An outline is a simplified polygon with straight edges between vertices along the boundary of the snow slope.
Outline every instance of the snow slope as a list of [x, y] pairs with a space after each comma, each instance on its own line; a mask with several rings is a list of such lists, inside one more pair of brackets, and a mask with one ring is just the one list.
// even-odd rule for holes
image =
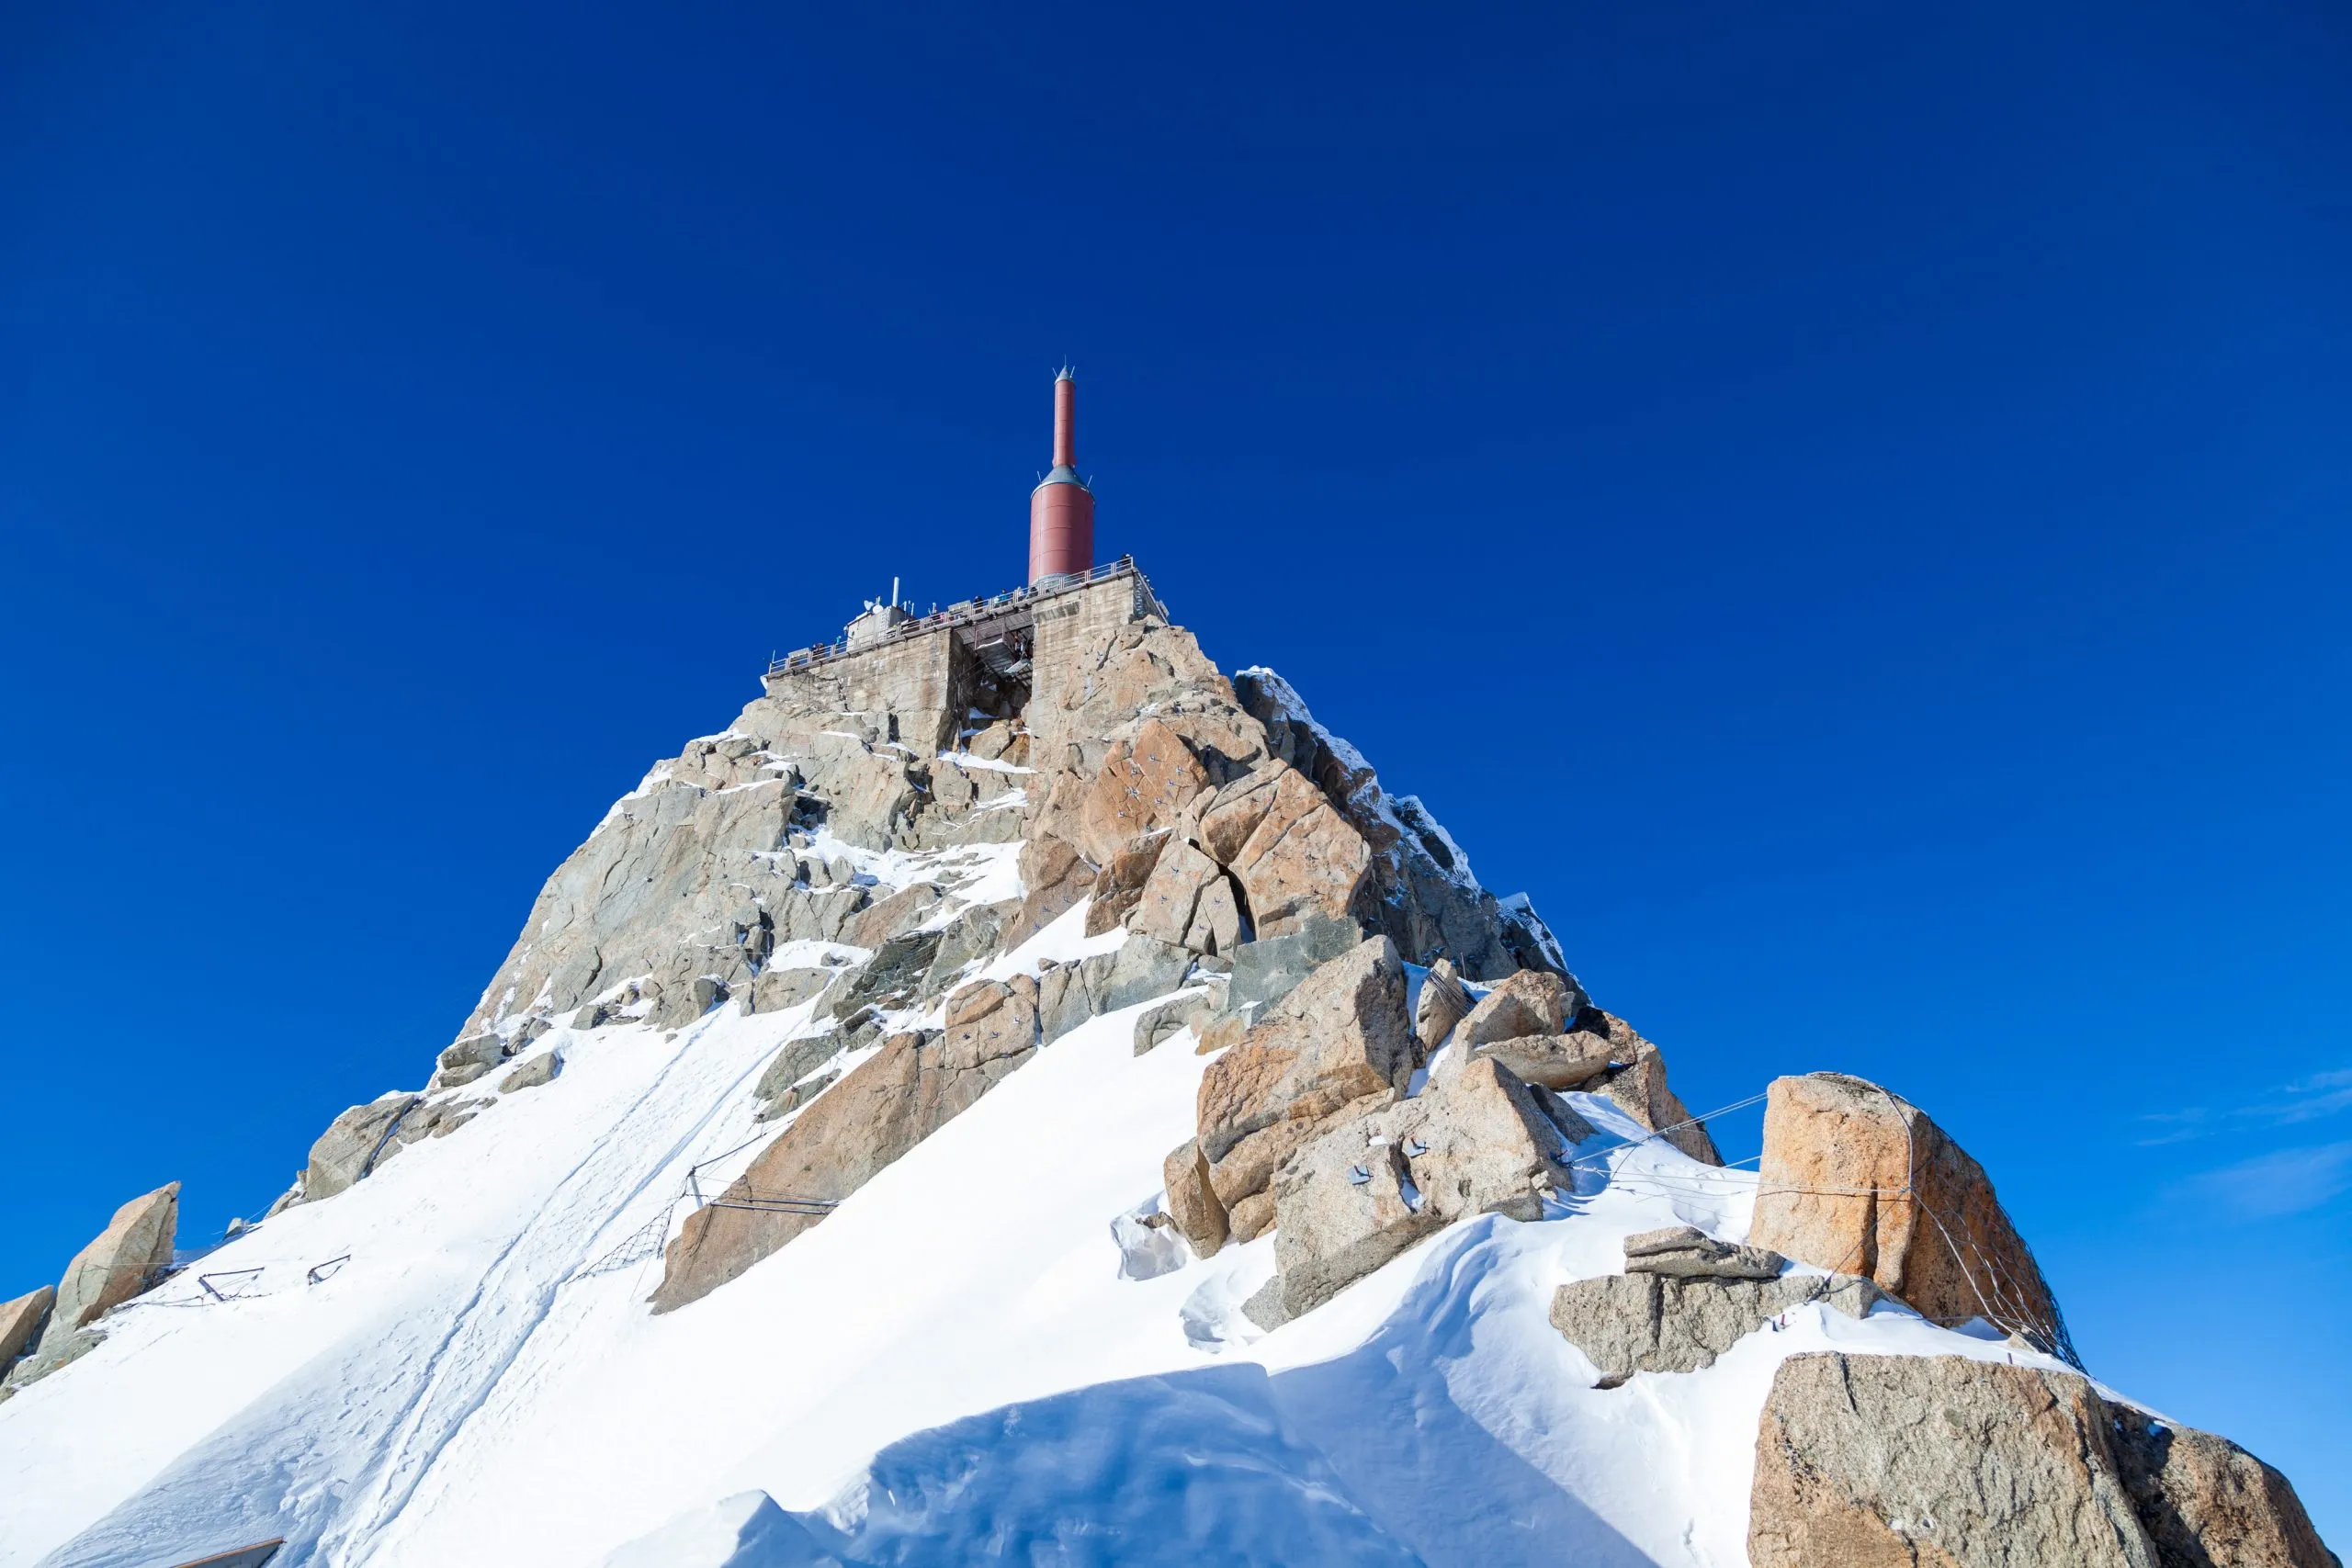
[[[345, 1194], [288, 1211], [110, 1318], [102, 1348], [0, 1406], [0, 1563], [142, 1568], [283, 1534], [282, 1567], [485, 1563], [582, 1568], [646, 1536], [616, 1562], [953, 1562], [996, 1554], [1044, 1562], [1741, 1563], [1755, 1423], [1780, 1358], [1823, 1346], [2002, 1356], [2011, 1352], [1885, 1308], [1859, 1323], [1815, 1306], [1742, 1343], [1708, 1371], [1591, 1391], [1592, 1369], [1545, 1322], [1558, 1283], [1621, 1268], [1623, 1235], [1683, 1219], [1733, 1240], [1744, 1234], [1753, 1176], [1699, 1166], [1642, 1134], [1606, 1101], [1570, 1097], [1602, 1134], [1585, 1148], [1589, 1189], [1537, 1224], [1483, 1218], [1433, 1238], [1310, 1315], [1261, 1337], [1237, 1306], [1272, 1270], [1270, 1238], [1148, 1279], [1125, 1279], [1112, 1222], [1157, 1197], [1162, 1155], [1190, 1135], [1202, 1070], [1187, 1035], [1135, 1057], [1132, 1010], [1094, 1020], [1047, 1048], [793, 1244], [700, 1303], [657, 1319], [642, 1305], [661, 1269], [653, 1245], [683, 1217], [687, 1168], [753, 1138], [752, 1081], [807, 1010], [744, 1017], [723, 1008], [670, 1039], [639, 1024], [549, 1035], [562, 1075], [410, 1150]], [[1026, 967], [1078, 948], [1082, 908], [995, 968]]]

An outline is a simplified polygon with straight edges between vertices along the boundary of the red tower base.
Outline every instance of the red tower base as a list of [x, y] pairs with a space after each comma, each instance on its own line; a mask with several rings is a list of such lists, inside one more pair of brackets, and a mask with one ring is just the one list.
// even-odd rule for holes
[[1082, 572], [1093, 565], [1093, 496], [1082, 483], [1051, 478], [1032, 492], [1028, 580], [1033, 583], [1050, 576]]

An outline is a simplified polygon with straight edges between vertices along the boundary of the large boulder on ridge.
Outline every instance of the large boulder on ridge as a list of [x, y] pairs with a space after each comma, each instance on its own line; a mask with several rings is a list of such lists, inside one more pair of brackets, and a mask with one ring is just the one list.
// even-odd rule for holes
[[2003, 1209], [1983, 1168], [1916, 1107], [1873, 1083], [1843, 1075], [1817, 1074], [1776, 1079], [1769, 1089], [1758, 1194], [1749, 1241], [1823, 1268], [1864, 1275], [1932, 1321], [1953, 1325], [1979, 1316], [2052, 1349], [2064, 1348], [2058, 1308], [2035, 1260]]
[[402, 1092], [386, 1096], [365, 1105], [352, 1107], [338, 1116], [312, 1145], [300, 1184], [301, 1201], [313, 1201], [338, 1194], [368, 1177], [400, 1122], [423, 1100], [419, 1095]]
[[1525, 970], [1508, 976], [1475, 1004], [1454, 1029], [1454, 1043], [1465, 1048], [1509, 1038], [1561, 1034], [1585, 1003], [1580, 991], [1561, 976], [1545, 971]]
[[1759, 1423], [1747, 1538], [1751, 1568], [2006, 1568], [2060, 1563], [2081, 1568], [2334, 1568], [2284, 1477], [2221, 1439], [2175, 1427], [2153, 1444], [2146, 1416], [2104, 1400], [2086, 1378], [2069, 1372], [1958, 1358], [1812, 1353], [1781, 1363]]
[[27, 1383], [78, 1357], [96, 1342], [79, 1332], [107, 1312], [152, 1288], [170, 1269], [174, 1255], [180, 1183], [173, 1182], [120, 1205], [105, 1229], [72, 1258], [59, 1282], [46, 1325], [31, 1355], [18, 1366], [11, 1381]]

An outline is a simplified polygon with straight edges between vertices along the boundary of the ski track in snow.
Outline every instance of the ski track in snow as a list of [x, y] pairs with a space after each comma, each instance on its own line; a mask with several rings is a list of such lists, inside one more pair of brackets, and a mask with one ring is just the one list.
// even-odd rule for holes
[[[385, 1462], [363, 1502], [324, 1539], [317, 1557], [322, 1563], [356, 1568], [381, 1556], [376, 1535], [396, 1517], [468, 1421], [484, 1404], [548, 1316], [563, 1284], [616, 1239], [614, 1228], [633, 1201], [680, 1163], [766, 1058], [766, 1052], [737, 1069], [724, 1090], [700, 1098], [704, 1114], [650, 1161], [629, 1159], [640, 1115], [650, 1121], [677, 1105], [662, 1093], [695, 1048], [712, 1032], [707, 1020], [613, 1126], [557, 1183], [551, 1195], [493, 1262], [428, 1362]], [[628, 1188], [616, 1199], [610, 1189], [621, 1183]]]
[[[62, 1568], [132, 1568], [157, 1561], [163, 1542], [189, 1540], [208, 1548], [284, 1533], [289, 1543], [277, 1562], [352, 1568], [379, 1560], [379, 1538], [541, 1326], [566, 1281], [650, 1216], [644, 1199], [674, 1189], [693, 1154], [718, 1152], [702, 1141], [731, 1111], [747, 1122], [741, 1090], [810, 1007], [756, 1019], [753, 1031], [717, 1015], [684, 1031], [655, 1075], [609, 1119], [570, 1128], [584, 1145], [470, 1281], [458, 1306], [397, 1325], [394, 1343], [354, 1345], [359, 1364], [339, 1358], [316, 1379], [295, 1377], [311, 1394], [272, 1401], [256, 1424], [241, 1423], [175, 1463], [141, 1497], [44, 1562]], [[222, 1530], [221, 1467], [286, 1478], [283, 1498], [256, 1496], [266, 1510], [243, 1509], [245, 1534]], [[333, 1454], [333, 1474], [318, 1474], [322, 1458], [313, 1402], [356, 1408], [361, 1419]], [[646, 1031], [625, 1032], [640, 1037], [564, 1043], [570, 1063], [559, 1084], [582, 1070], [588, 1053], [647, 1049]], [[495, 1136], [528, 1094], [460, 1129]], [[420, 1145], [385, 1166], [380, 1180], [407, 1174], [429, 1145]], [[223, 1249], [206, 1260], [215, 1267], [235, 1267]], [[0, 1546], [0, 1563], [24, 1560]]]

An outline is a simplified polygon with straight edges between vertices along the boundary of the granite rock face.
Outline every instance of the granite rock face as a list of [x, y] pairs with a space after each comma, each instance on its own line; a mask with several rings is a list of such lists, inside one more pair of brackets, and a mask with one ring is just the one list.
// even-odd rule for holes
[[105, 1229], [71, 1259], [56, 1289], [45, 1325], [35, 1346], [10, 1375], [11, 1383], [21, 1386], [59, 1369], [95, 1346], [96, 1336], [83, 1332], [105, 1313], [152, 1288], [171, 1268], [175, 1237], [179, 1183], [173, 1182], [120, 1205]]
[[1314, 917], [1337, 918], [1351, 914], [1369, 861], [1369, 850], [1352, 825], [1296, 770], [1275, 762], [1221, 792], [1201, 823], [1201, 842], [1237, 878], [1252, 928], [1264, 936], [1278, 936]]
[[1261, 1010], [1290, 992], [1322, 965], [1357, 948], [1366, 936], [1351, 917], [1308, 919], [1291, 931], [1246, 942], [1234, 952], [1229, 1007], [1251, 1021]]
[[53, 1286], [44, 1285], [33, 1292], [0, 1304], [0, 1375], [5, 1372], [35, 1341], [49, 1316], [58, 1293]]
[[1024, 891], [1020, 908], [1004, 928], [1000, 940], [1003, 951], [1011, 952], [1088, 897], [1097, 873], [1068, 841], [1035, 831], [1024, 840], [1019, 854], [1019, 869]]
[[1168, 1213], [1194, 1256], [1206, 1258], [1223, 1247], [1229, 1233], [1227, 1213], [1212, 1188], [1208, 1166], [1195, 1140], [1188, 1139], [1168, 1156], [1163, 1167]]
[[[1189, 843], [1179, 841], [1169, 844], [1158, 856], [1125, 923], [1130, 931], [1175, 946], [1189, 946], [1200, 901], [1211, 887], [1225, 887], [1224, 873], [1215, 861]], [[1212, 929], [1199, 951], [1218, 952]], [[1227, 930], [1228, 944], [1235, 933]]]
[[1608, 1043], [1585, 1032], [1542, 1034], [1487, 1041], [1468, 1048], [1471, 1055], [1498, 1062], [1525, 1082], [1557, 1091], [1582, 1089], [1611, 1069], [1613, 1057]]
[[1102, 866], [1148, 836], [1173, 826], [1185, 807], [1209, 784], [1208, 773], [1182, 737], [1159, 718], [1144, 720], [1132, 740], [1112, 743], [1099, 770], [1091, 778], [1065, 775], [1077, 785], [1073, 829], [1068, 837], [1088, 859]]
[[2004, 1212], [1983, 1168], [1918, 1109], [1866, 1080], [1831, 1073], [1778, 1079], [1770, 1086], [1751, 1241], [1824, 1268], [1863, 1274], [1934, 1322], [1956, 1325], [1979, 1316], [2051, 1348], [2064, 1348], [2056, 1304], [2033, 1257]]
[[346, 1111], [314, 1142], [299, 1186], [306, 1201], [335, 1196], [368, 1175], [401, 1122], [422, 1102], [422, 1097], [412, 1094], [394, 1094]]
[[1123, 927], [1136, 908], [1168, 842], [1165, 835], [1153, 835], [1111, 856], [1094, 876], [1084, 930], [1089, 936], [1100, 935]]
[[1581, 993], [1560, 976], [1543, 971], [1522, 971], [1510, 976], [1480, 998], [1455, 1028], [1456, 1043], [1466, 1048], [1507, 1039], [1560, 1034], [1583, 1004]]
[[1789, 1261], [1780, 1255], [1757, 1247], [1723, 1243], [1689, 1225], [1678, 1225], [1631, 1235], [1623, 1243], [1627, 1271], [1682, 1279], [1773, 1280], [1785, 1273]]
[[1557, 1289], [1549, 1321], [1599, 1369], [1600, 1388], [1618, 1387], [1637, 1372], [1688, 1372], [1704, 1370], [1739, 1340], [1791, 1309], [1821, 1301], [1859, 1319], [1884, 1297], [1869, 1281], [1848, 1276], [1788, 1275], [1788, 1259], [1759, 1248], [1724, 1243], [1683, 1224], [1628, 1236], [1623, 1244], [1626, 1273], [1577, 1280]]
[[1451, 960], [1440, 957], [1430, 968], [1417, 998], [1414, 1025], [1416, 1037], [1424, 1056], [1435, 1054], [1475, 1004]]
[[2092, 1568], [2333, 1568], [2285, 1480], [2221, 1439], [2177, 1428], [2154, 1441], [2146, 1416], [2103, 1401], [2088, 1380], [2074, 1373], [1951, 1357], [1820, 1355], [1794, 1356], [1781, 1365], [1759, 1425], [1748, 1541], [1753, 1568], [1874, 1568], [1880, 1564], [1934, 1564], [1940, 1568], [2002, 1568], [2060, 1563]]
[[1523, 1221], [1542, 1216], [1546, 1193], [1574, 1190], [1566, 1164], [1569, 1146], [1593, 1132], [1560, 1103], [1525, 1086], [1495, 1062], [1474, 1061], [1437, 1080], [1419, 1097], [1343, 1118], [1284, 1160], [1274, 1179], [1276, 1250], [1285, 1312], [1291, 1316], [1308, 1311], [1440, 1228], [1473, 1215], [1491, 1213]]
[[1618, 1387], [1637, 1372], [1691, 1372], [1707, 1369], [1736, 1342], [1792, 1309], [1821, 1302], [1859, 1318], [1881, 1297], [1872, 1286], [1850, 1277], [1789, 1276], [1768, 1279], [1704, 1276], [1685, 1278], [1648, 1272], [1629, 1272], [1571, 1282], [1557, 1289], [1550, 1311], [1550, 1322], [1600, 1371], [1599, 1387]]
[[1521, 896], [1500, 900], [1478, 884], [1462, 850], [1416, 797], [1389, 795], [1361, 752], [1317, 724], [1296, 691], [1272, 671], [1250, 668], [1235, 676], [1232, 689], [1262, 728], [1268, 753], [1309, 779], [1364, 840], [1367, 867], [1351, 910], [1368, 932], [1390, 936], [1407, 961], [1426, 965], [1449, 958], [1460, 973], [1479, 981], [1499, 980], [1522, 968], [1567, 973], [1555, 939]]
[[684, 1306], [735, 1278], [823, 1219], [821, 1208], [778, 1209], [778, 1201], [809, 1205], [842, 1200], [981, 1097], [1038, 1049], [1036, 984], [1021, 975], [1007, 982], [979, 982], [950, 998], [949, 1015], [957, 1020], [943, 1034], [900, 1033], [885, 1041], [879, 1052], [812, 1100], [714, 1204], [695, 1211], [667, 1251], [663, 1279], [651, 1299], [657, 1314]]
[[550, 1049], [527, 1057], [500, 1079], [497, 1087], [500, 1093], [505, 1094], [542, 1086], [553, 1081], [561, 1070], [561, 1058], [557, 1051]]
[[1405, 1012], [1406, 979], [1393, 943], [1374, 937], [1324, 965], [1268, 1010], [1238, 1044], [1213, 1061], [1198, 1091], [1198, 1124], [1202, 1151], [1214, 1164], [1247, 1135], [1287, 1120], [1316, 1119], [1365, 1095], [1402, 1090], [1416, 1061], [1415, 1044]]
[[2140, 1409], [2109, 1403], [2109, 1435], [2121, 1480], [2163, 1568], [2340, 1568], [2339, 1560], [2322, 1544], [2291, 1485], [2282, 1474], [2226, 1438], [2198, 1430], [2164, 1425]]

